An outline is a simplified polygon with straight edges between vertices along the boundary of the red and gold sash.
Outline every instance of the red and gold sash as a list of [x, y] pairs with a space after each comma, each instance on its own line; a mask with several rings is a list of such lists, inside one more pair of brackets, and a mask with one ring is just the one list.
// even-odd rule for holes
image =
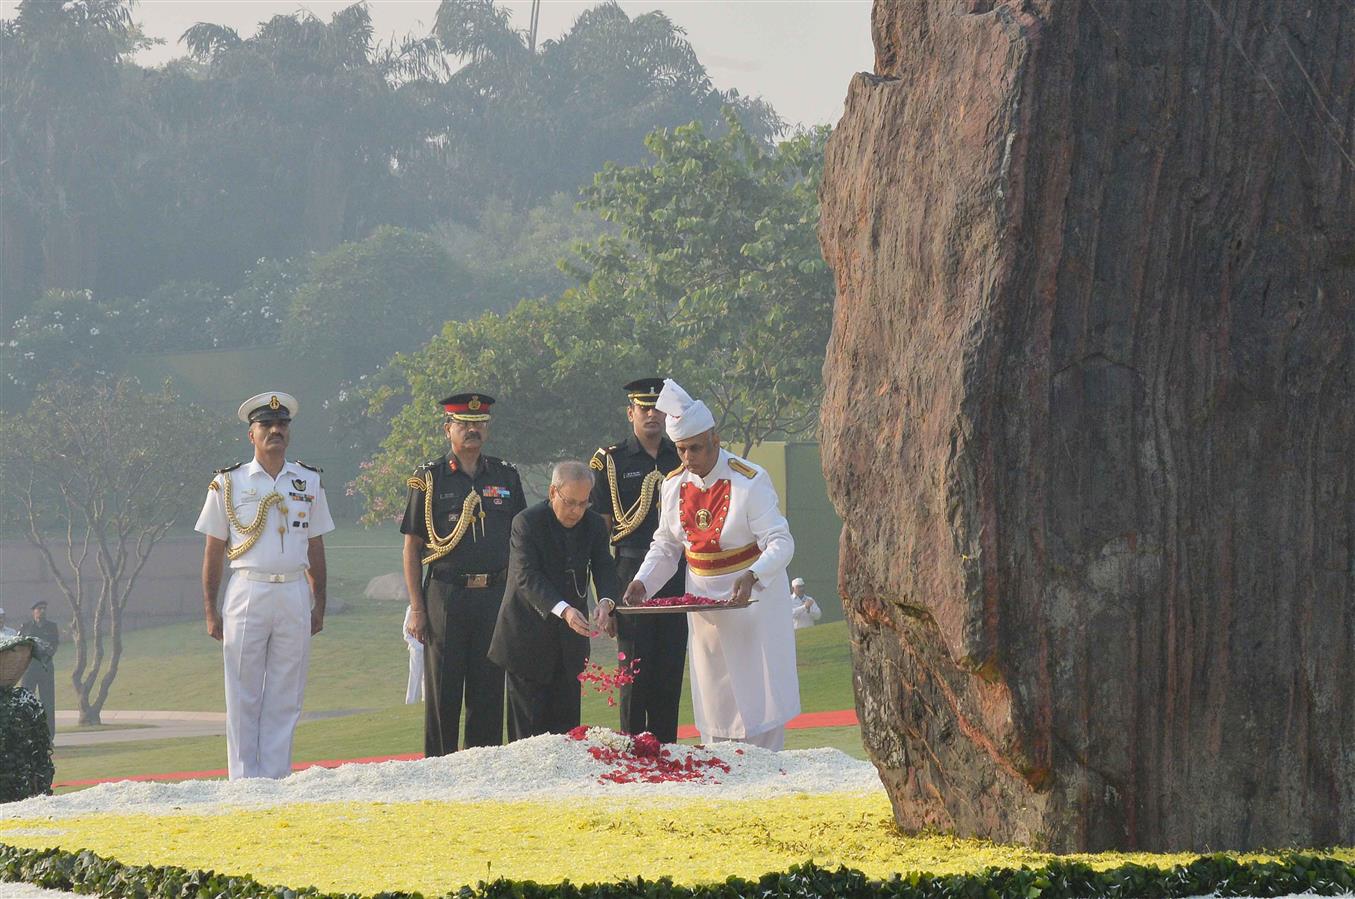
[[693, 572], [707, 576], [729, 573], [749, 567], [762, 554], [756, 543], [729, 550], [721, 549], [720, 536], [730, 507], [731, 485], [729, 479], [719, 479], [709, 489], [703, 489], [691, 480], [680, 485], [679, 517], [689, 544], [685, 555]]
[[688, 550], [686, 556], [689, 566], [693, 572], [705, 576], [711, 576], [730, 573], [748, 568], [760, 557], [761, 551], [757, 543], [753, 542], [742, 547], [726, 551], [701, 553]]

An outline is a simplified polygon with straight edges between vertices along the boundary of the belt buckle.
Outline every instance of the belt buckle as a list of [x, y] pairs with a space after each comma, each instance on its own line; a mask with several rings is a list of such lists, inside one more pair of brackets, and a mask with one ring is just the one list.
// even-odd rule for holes
[[467, 588], [483, 588], [488, 586], [489, 576], [487, 573], [467, 575], [465, 584]]
[[279, 574], [268, 574], [268, 582], [273, 583], [281, 583], [285, 582], [285, 575]]

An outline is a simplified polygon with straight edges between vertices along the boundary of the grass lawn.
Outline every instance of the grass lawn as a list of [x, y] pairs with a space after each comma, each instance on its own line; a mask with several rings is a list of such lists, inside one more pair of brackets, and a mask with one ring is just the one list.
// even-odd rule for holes
[[[397, 602], [366, 600], [361, 593], [370, 575], [393, 570], [398, 561], [398, 548], [331, 549], [331, 595], [345, 600], [345, 611], [327, 617], [324, 631], [313, 642], [305, 706], [307, 712], [356, 710], [357, 714], [303, 722], [297, 732], [294, 758], [297, 762], [411, 753], [422, 751], [423, 707], [402, 704], [409, 657], [400, 631], [405, 607]], [[220, 648], [197, 621], [135, 631], [127, 635], [119, 669], [105, 708], [122, 710], [225, 711]], [[224, 768], [224, 737], [185, 737], [60, 748], [55, 753], [57, 781]], [[828, 711], [853, 708], [848, 637], [844, 621], [797, 631], [802, 708], [806, 711]], [[831, 746], [863, 758], [858, 727], [788, 731], [787, 748]], [[618, 711], [591, 692], [583, 698], [583, 722], [618, 726]], [[74, 708], [76, 699], [69, 680], [70, 652], [57, 654], [58, 708]], [[611, 641], [595, 641], [594, 659], [606, 668], [616, 664]], [[685, 685], [679, 720], [692, 722], [689, 694]], [[378, 542], [357, 537], [352, 544]]]

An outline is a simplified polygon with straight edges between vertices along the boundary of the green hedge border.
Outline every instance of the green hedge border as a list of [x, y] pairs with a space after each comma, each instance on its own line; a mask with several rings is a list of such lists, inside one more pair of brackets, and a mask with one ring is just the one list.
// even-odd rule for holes
[[[447, 899], [694, 899], [816, 899], [823, 896], [856, 899], [987, 899], [999, 897], [1062, 899], [1106, 897], [1281, 896], [1292, 894], [1340, 895], [1355, 892], [1355, 866], [1331, 856], [1285, 854], [1279, 861], [1242, 863], [1226, 855], [1206, 856], [1168, 870], [1131, 864], [1099, 872], [1082, 863], [1056, 862], [1040, 869], [990, 869], [974, 874], [938, 876], [914, 874], [879, 882], [846, 867], [832, 871], [809, 864], [794, 866], [784, 873], [769, 873], [754, 881], [732, 877], [721, 883], [692, 887], [674, 885], [669, 878], [580, 885], [569, 883], [549, 884], [501, 879], [445, 893]], [[22, 881], [42, 887], [111, 897], [193, 899], [369, 899], [356, 893], [326, 893], [311, 887], [299, 889], [262, 885], [249, 876], [235, 876], [169, 866], [132, 866], [85, 851], [74, 853], [56, 849], [24, 849], [0, 843], [0, 881]], [[422, 899], [422, 894], [396, 891], [376, 893], [371, 899]]]

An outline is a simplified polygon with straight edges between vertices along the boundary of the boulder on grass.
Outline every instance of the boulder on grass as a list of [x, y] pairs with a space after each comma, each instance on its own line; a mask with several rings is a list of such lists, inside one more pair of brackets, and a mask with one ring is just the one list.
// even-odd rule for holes
[[387, 601], [398, 601], [408, 603], [409, 596], [405, 586], [403, 574], [398, 572], [378, 576], [371, 579], [364, 590], [364, 596], [369, 599]]

